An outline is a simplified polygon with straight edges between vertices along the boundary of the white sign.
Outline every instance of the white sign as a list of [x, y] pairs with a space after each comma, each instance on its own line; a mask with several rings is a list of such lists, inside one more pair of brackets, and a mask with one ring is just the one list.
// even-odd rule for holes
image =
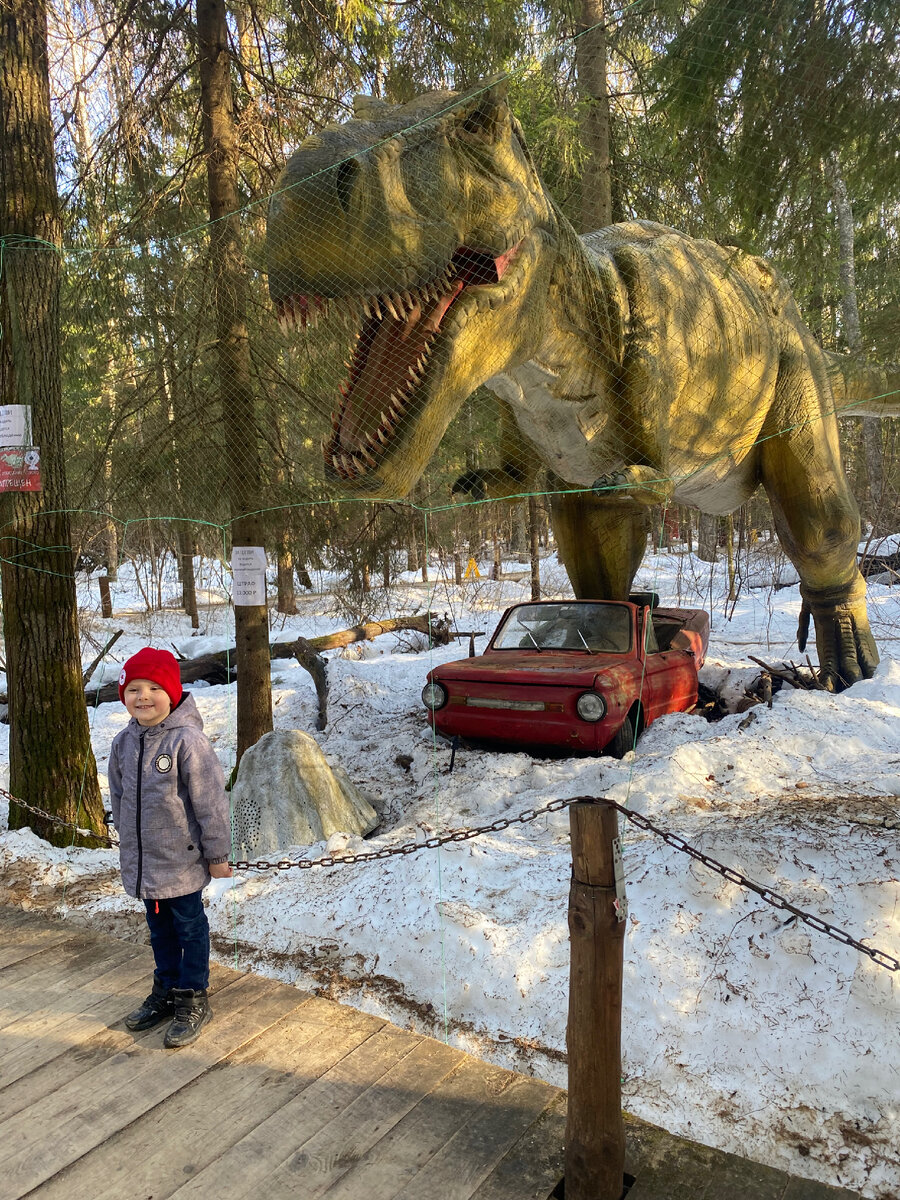
[[232, 550], [232, 573], [233, 579], [232, 598], [235, 606], [260, 606], [266, 604], [266, 559], [264, 547], [256, 546], [234, 546]]
[[0, 447], [18, 447], [29, 446], [31, 442], [31, 405], [7, 405], [0, 407]]
[[258, 546], [233, 546], [232, 551], [232, 570], [236, 572], [243, 570], [255, 570], [265, 572], [267, 565], [266, 556], [264, 547]]

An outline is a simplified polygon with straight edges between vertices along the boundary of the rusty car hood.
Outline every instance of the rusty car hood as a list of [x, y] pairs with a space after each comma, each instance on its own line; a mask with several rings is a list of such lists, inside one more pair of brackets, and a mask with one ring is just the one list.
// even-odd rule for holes
[[508, 651], [489, 652], [481, 656], [453, 661], [434, 668], [428, 677], [442, 682], [475, 683], [485, 685], [499, 684], [580, 687], [591, 688], [595, 677], [623, 664], [636, 662], [632, 654], [582, 654], [578, 652]]

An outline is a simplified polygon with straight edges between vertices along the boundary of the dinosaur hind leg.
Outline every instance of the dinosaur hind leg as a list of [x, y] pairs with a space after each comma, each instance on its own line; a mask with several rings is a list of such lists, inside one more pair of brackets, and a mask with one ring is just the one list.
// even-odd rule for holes
[[600, 500], [588, 493], [571, 493], [551, 496], [551, 520], [560, 555], [577, 598], [623, 600], [628, 598], [632, 583], [644, 555], [649, 525], [649, 512], [645, 507], [629, 503], [618, 504]]
[[825, 404], [820, 404], [819, 382], [808, 366], [804, 372], [799, 367], [785, 380], [787, 394], [796, 400], [799, 392], [808, 403], [799, 410], [816, 415], [803, 423], [784, 421], [778, 434], [761, 440], [761, 477], [771, 503], [779, 540], [799, 573], [804, 604], [798, 634], [799, 648], [804, 649], [810, 613], [814, 621], [821, 682], [830, 690], [840, 690], [865, 677], [872, 677], [880, 658], [867, 620], [865, 583], [856, 565], [860, 525], [858, 510], [841, 466], [836, 422]]

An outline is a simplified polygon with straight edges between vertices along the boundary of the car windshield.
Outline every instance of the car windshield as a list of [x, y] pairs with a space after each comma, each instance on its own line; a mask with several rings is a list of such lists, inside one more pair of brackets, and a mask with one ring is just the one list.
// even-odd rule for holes
[[517, 607], [507, 615], [494, 638], [492, 649], [572, 650], [595, 653], [625, 653], [631, 649], [631, 609], [609, 603], [534, 603]]

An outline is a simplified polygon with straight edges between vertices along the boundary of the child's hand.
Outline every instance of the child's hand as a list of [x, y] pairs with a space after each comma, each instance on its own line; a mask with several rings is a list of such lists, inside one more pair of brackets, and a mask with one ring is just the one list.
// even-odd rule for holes
[[232, 867], [227, 863], [219, 863], [217, 864], [209, 864], [209, 872], [211, 877], [216, 878], [228, 878], [233, 876]]

